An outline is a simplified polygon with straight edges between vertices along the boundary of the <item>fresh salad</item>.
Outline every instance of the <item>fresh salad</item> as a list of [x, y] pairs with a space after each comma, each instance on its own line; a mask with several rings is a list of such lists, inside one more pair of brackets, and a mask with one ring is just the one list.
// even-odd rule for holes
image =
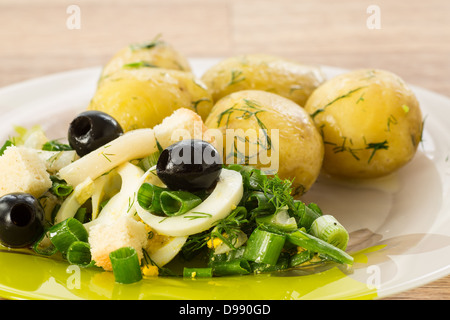
[[[138, 129], [124, 133], [119, 124], [108, 114], [98, 111], [85, 111], [75, 118], [68, 129], [68, 144], [48, 139], [42, 129], [34, 128], [6, 141], [1, 150], [1, 160], [18, 159], [23, 162], [24, 170], [34, 170], [34, 180], [26, 182], [28, 191], [16, 185], [17, 191], [7, 193], [0, 198], [0, 238], [3, 245], [12, 248], [30, 248], [35, 254], [62, 259], [85, 268], [99, 268], [113, 272], [117, 283], [130, 283], [152, 276], [214, 277], [278, 271], [329, 262], [352, 265], [353, 258], [345, 252], [349, 237], [348, 232], [334, 217], [325, 213], [314, 203], [307, 204], [293, 197], [292, 181], [267, 174], [252, 166], [239, 164], [224, 165], [220, 154], [211, 143], [196, 139], [181, 140], [163, 148], [159, 142], [164, 140], [164, 128], [169, 126], [169, 119], [153, 129]], [[197, 266], [184, 267], [181, 272], [170, 267], [171, 260], [196, 262]], [[36, 179], [37, 174], [47, 177], [47, 185], [44, 178]], [[41, 191], [30, 184], [40, 184]], [[11, 170], [16, 163], [10, 162]]]
[[354, 259], [346, 251], [350, 234], [330, 213], [321, 211], [320, 204], [302, 202], [301, 196], [309, 190], [321, 173], [342, 179], [373, 179], [391, 174], [412, 160], [422, 138], [423, 120], [418, 100], [405, 82], [398, 76], [388, 71], [371, 69], [354, 70], [326, 80], [320, 68], [264, 54], [239, 55], [222, 60], [199, 76], [192, 72], [188, 60], [158, 36], [152, 41], [127, 46], [115, 54], [101, 72], [95, 93], [86, 108], [67, 124], [67, 141], [50, 139], [41, 128], [17, 128], [17, 134], [6, 141], [0, 151], [0, 242], [7, 248], [27, 248], [38, 255], [64, 259], [71, 264], [113, 272], [117, 283], [133, 283], [145, 277], [176, 276], [192, 278], [242, 275], [289, 270], [325, 263], [352, 265]]

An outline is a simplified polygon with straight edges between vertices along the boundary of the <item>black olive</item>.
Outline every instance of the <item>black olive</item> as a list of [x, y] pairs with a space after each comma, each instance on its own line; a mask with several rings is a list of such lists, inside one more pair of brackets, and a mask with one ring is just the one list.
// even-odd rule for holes
[[25, 247], [34, 243], [44, 232], [44, 211], [37, 199], [30, 194], [20, 192], [7, 194], [0, 198], [0, 241], [3, 245], [14, 248]]
[[92, 111], [86, 111], [78, 115], [70, 124], [68, 132], [68, 140], [70, 145], [77, 153], [81, 157], [100, 147], [117, 138], [123, 134], [123, 130], [119, 123], [111, 116], [104, 112], [91, 110]]
[[169, 189], [175, 190], [196, 191], [208, 189], [216, 182], [220, 174], [222, 167], [222, 159], [220, 153], [209, 143], [202, 140], [192, 139], [188, 139], [176, 143], [163, 150], [157, 162], [156, 171], [158, 176], [166, 185]]

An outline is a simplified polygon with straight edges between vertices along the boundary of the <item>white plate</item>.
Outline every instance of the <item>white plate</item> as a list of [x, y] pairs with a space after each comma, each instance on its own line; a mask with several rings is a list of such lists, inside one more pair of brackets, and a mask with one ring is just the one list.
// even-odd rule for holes
[[[383, 297], [416, 287], [450, 274], [450, 198], [449, 193], [450, 171], [450, 123], [450, 99], [424, 89], [412, 86], [420, 102], [425, 120], [423, 140], [413, 161], [390, 177], [363, 184], [338, 181], [321, 176], [318, 181], [306, 195], [304, 200], [317, 202], [325, 211], [336, 216], [351, 233], [350, 251], [358, 253], [352, 273], [347, 276], [376, 291], [377, 297]], [[0, 142], [14, 134], [13, 125], [28, 127], [39, 123], [51, 138], [65, 138], [67, 127], [71, 119], [79, 112], [85, 109], [95, 91], [101, 68], [91, 68], [57, 74], [13, 85], [0, 89]], [[201, 75], [216, 59], [192, 59], [191, 64], [197, 75]], [[322, 67], [329, 78], [344, 71], [340, 69]], [[290, 298], [295, 298], [295, 292], [291, 292]]]

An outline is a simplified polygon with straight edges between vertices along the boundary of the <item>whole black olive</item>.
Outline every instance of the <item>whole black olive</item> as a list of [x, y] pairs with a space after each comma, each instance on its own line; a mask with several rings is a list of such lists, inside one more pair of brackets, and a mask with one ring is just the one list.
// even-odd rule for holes
[[20, 192], [7, 194], [0, 198], [0, 241], [3, 245], [14, 248], [29, 246], [37, 240], [44, 232], [44, 211], [37, 199], [30, 194]]
[[216, 182], [220, 174], [222, 167], [222, 159], [220, 153], [209, 143], [202, 140], [192, 139], [188, 139], [176, 143], [163, 150], [157, 162], [156, 171], [158, 176], [166, 185], [169, 189], [175, 190], [196, 191], [208, 189]]
[[68, 140], [70, 145], [77, 153], [81, 157], [100, 147], [117, 138], [123, 134], [123, 130], [119, 123], [112, 117], [106, 113], [99, 111], [89, 110], [91, 111], [86, 111], [78, 115], [70, 124], [68, 131]]

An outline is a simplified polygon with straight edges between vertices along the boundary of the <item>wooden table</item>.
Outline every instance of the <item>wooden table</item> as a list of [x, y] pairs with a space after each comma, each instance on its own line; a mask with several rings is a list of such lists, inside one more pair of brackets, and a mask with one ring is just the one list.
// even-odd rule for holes
[[[151, 39], [160, 33], [182, 53], [189, 58], [214, 57], [224, 57], [240, 53], [260, 52], [274, 54], [308, 63], [320, 64], [345, 68], [374, 67], [386, 69], [398, 74], [408, 82], [445, 95], [450, 94], [450, 2], [446, 0], [375, 1], [325, 0], [213, 0], [113, 0], [109, 1], [93, 0], [0, 0], [0, 87], [44, 75], [80, 68], [102, 65], [119, 49], [130, 43]], [[393, 296], [389, 299], [450, 299], [450, 276], [418, 288]]]

